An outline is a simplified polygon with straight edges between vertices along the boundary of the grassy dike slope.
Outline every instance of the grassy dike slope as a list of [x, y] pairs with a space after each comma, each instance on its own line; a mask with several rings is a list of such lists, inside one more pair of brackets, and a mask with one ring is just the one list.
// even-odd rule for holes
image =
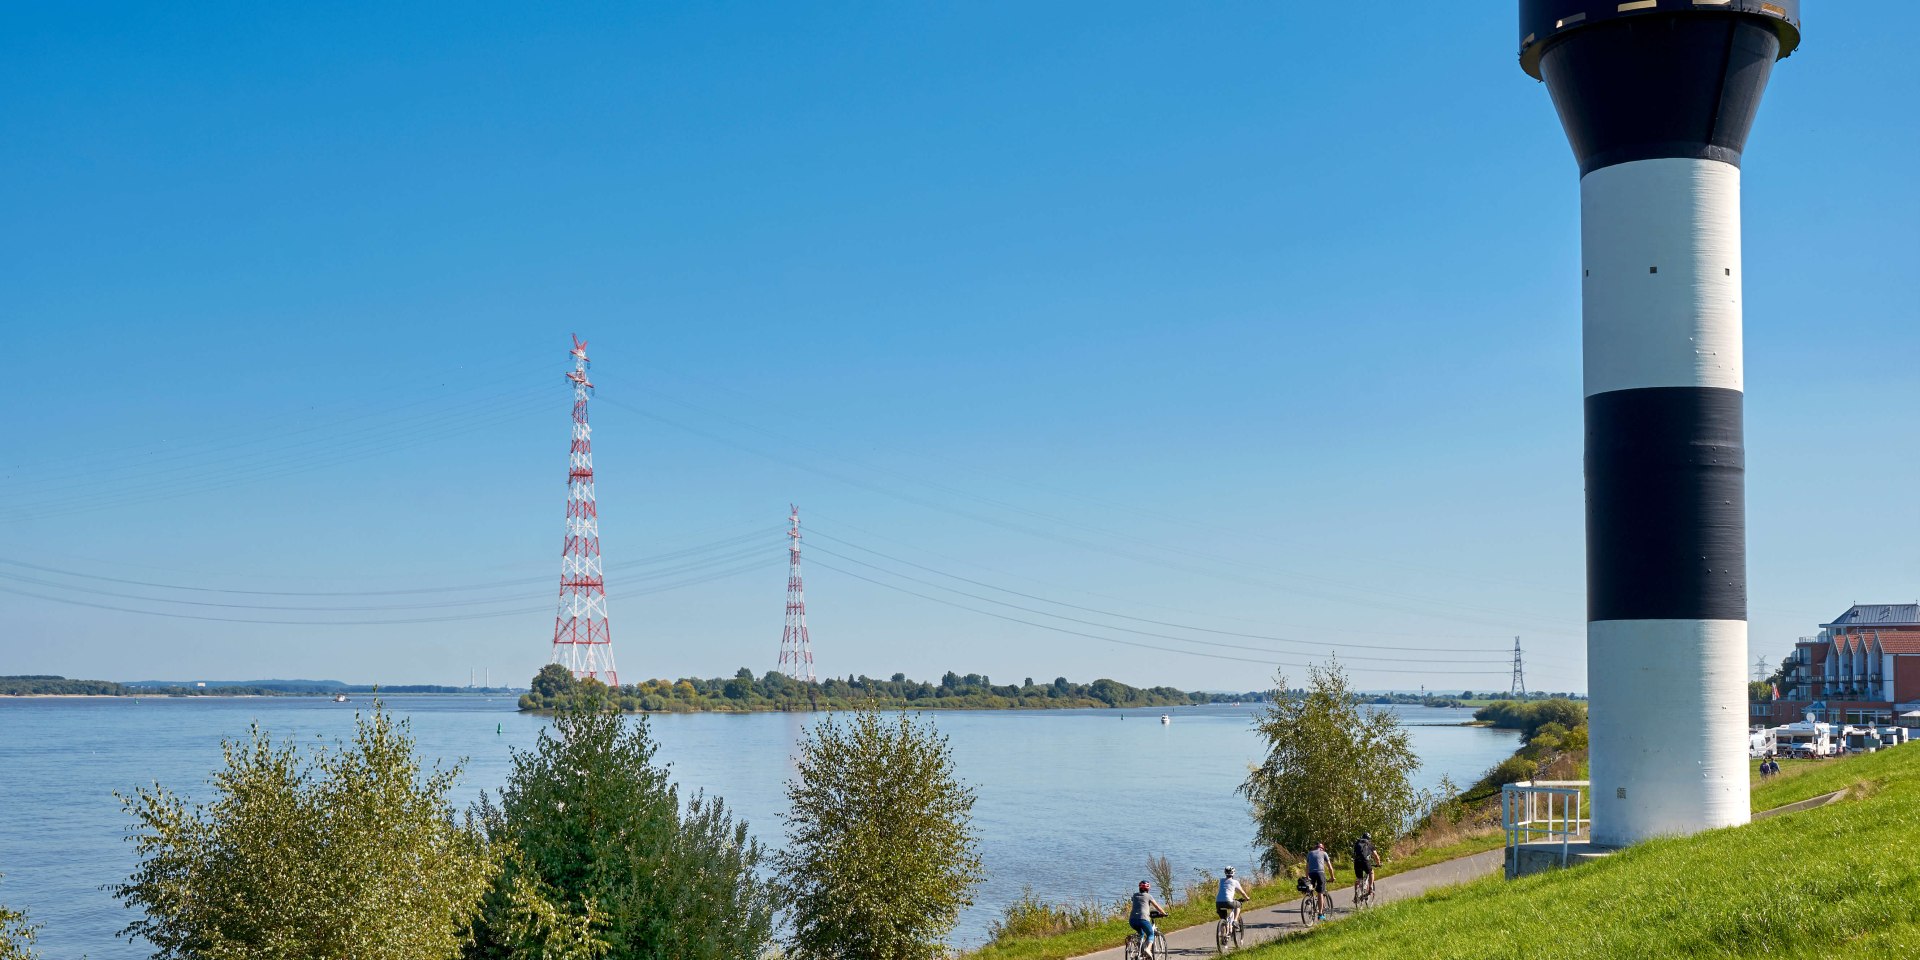
[[1686, 838], [1648, 842], [1591, 865], [1510, 882], [1496, 877], [1372, 911], [1246, 952], [1254, 958], [1377, 957], [1415, 958], [1892, 957], [1920, 953], [1920, 745], [1813, 765], [1756, 791], [1756, 807], [1767, 808], [1853, 785], [1856, 795], [1837, 804]]

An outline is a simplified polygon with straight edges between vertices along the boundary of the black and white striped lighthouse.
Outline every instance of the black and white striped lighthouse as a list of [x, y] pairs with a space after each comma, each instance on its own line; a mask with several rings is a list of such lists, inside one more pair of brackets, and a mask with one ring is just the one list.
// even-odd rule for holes
[[1792, 52], [1800, 40], [1799, 0], [1520, 0], [1521, 66], [1546, 83], [1579, 164], [1581, 187], [1591, 780], [1594, 842], [1610, 846], [1748, 822], [1749, 808], [1746, 725], [1747, 601], [1745, 551], [1740, 196], [1742, 152], [1774, 64]]

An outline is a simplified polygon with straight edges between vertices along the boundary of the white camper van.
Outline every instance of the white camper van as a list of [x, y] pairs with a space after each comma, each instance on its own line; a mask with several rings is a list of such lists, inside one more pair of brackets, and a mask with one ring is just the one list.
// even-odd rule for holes
[[1804, 759], [1835, 756], [1838, 751], [1835, 725], [1814, 720], [1809, 715], [1808, 719], [1774, 729], [1778, 755]]

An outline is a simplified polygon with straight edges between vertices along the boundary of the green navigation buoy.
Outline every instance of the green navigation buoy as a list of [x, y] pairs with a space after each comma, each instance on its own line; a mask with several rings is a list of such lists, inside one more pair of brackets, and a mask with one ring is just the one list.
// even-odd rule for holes
[[497, 722], [496, 727], [496, 734], [498, 735], [503, 732], [503, 724]]

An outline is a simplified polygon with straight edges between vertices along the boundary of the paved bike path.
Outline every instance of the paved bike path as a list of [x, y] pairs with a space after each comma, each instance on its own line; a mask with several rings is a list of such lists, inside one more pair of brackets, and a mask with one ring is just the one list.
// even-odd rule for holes
[[[1432, 890], [1464, 883], [1503, 870], [1505, 849], [1497, 849], [1377, 879], [1375, 898], [1380, 903], [1417, 897]], [[1243, 945], [1251, 946], [1300, 930], [1298, 897], [1272, 906], [1243, 910], [1242, 917], [1245, 931]], [[1215, 922], [1206, 923], [1162, 934], [1171, 948], [1170, 957], [1197, 957], [1215, 954]], [[1323, 923], [1336, 922], [1351, 912], [1351, 889], [1334, 891], [1336, 906]], [[1075, 960], [1121, 960], [1125, 948], [1119, 946], [1080, 957]]]

